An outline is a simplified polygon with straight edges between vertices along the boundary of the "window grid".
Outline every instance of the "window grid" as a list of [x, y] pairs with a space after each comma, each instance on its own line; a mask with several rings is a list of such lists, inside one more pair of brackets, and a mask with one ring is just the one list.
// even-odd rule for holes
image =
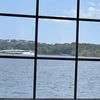
[[[100, 22], [100, 19], [81, 18], [79, 17], [80, 3], [81, 0], [77, 0], [77, 14], [76, 18], [68, 17], [63, 17], [47, 16], [40, 16], [39, 13], [39, 0], [36, 0], [36, 15], [28, 15], [18, 14], [4, 13], [0, 13], [0, 16], [13, 17], [19, 17], [28, 18], [32, 18], [34, 19], [35, 17], [35, 56], [33, 57], [17, 56], [1, 56], [0, 54], [0, 58], [4, 58], [7, 59], [5, 58], [20, 59], [34, 59], [34, 73], [33, 88], [33, 99], [34, 99], [38, 98], [36, 96], [36, 88], [37, 72], [37, 61], [38, 59], [47, 60], [64, 60], [75, 61], [75, 73], [74, 88], [74, 98], [72, 99], [78, 99], [77, 96], [77, 85], [78, 69], [78, 61], [100, 61], [100, 58], [97, 59], [93, 58], [78, 58], [78, 52], [79, 36], [79, 23], [80, 21], [84, 21], [88, 22], [86, 21], [95, 22]], [[72, 20], [76, 21], [76, 51], [75, 58], [68, 58], [52, 57], [38, 57], [37, 54], [38, 36], [38, 20], [41, 19], [53, 19], [57, 20], [55, 19], [62, 20]], [[55, 99], [57, 98], [53, 98], [51, 99]], [[9, 99], [11, 98], [6, 98]], [[1, 97], [0, 99], [2, 99]], [[3, 99], [5, 99], [4, 97]], [[67, 97], [66, 99], [68, 99]], [[98, 99], [100, 99], [99, 97]]]

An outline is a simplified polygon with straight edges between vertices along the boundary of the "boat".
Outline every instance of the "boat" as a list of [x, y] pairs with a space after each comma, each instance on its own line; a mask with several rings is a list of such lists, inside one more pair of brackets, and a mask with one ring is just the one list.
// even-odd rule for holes
[[17, 55], [15, 54], [19, 55], [23, 55], [32, 56], [34, 55], [34, 52], [32, 51], [25, 50], [13, 49], [9, 50], [11, 49], [7, 50], [1, 50], [0, 53], [5, 54], [12, 54]]
[[32, 55], [33, 57], [34, 53], [35, 52], [29, 51], [28, 52], [24, 52], [21, 54], [26, 55], [32, 56], [30, 55]]

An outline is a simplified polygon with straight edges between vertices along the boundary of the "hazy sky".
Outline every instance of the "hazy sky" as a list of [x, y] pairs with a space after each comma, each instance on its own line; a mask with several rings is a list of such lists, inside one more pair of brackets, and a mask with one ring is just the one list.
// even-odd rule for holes
[[[57, 20], [53, 20], [45, 19], [47, 20], [39, 19], [39, 36], [38, 38], [39, 42], [54, 43], [67, 43], [75, 42], [76, 26], [76, 21], [72, 21], [66, 20], [67, 21]], [[34, 40], [35, 26], [35, 19], [30, 18], [4, 17], [0, 17], [0, 38], [3, 39], [19, 39]], [[77, 0], [40, 0], [40, 6], [39, 15], [43, 15], [50, 16], [60, 16], [65, 17], [63, 16], [74, 17], [75, 19], [76, 15], [76, 8]], [[11, 13], [28, 14], [35, 15], [36, 6], [35, 8], [36, 1], [34, 0], [0, 0], [0, 12]], [[99, 23], [95, 22], [80, 22], [80, 37], [79, 40], [81, 41], [79, 42], [100, 44], [100, 32], [100, 27]], [[81, 0], [80, 13], [80, 17], [87, 18], [100, 18], [100, 0]]]

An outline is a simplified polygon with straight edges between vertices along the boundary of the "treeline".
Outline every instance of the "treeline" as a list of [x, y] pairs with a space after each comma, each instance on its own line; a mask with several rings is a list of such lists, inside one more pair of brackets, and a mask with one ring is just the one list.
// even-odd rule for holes
[[8, 40], [4, 40], [0, 39], [0, 50], [12, 49], [16, 49], [27, 50], [34, 50], [34, 41], [18, 40], [14, 40], [16, 39], [10, 40], [6, 39]]
[[[38, 43], [38, 54], [42, 54], [53, 55], [65, 55], [74, 56], [76, 52], [76, 45], [75, 43], [71, 43], [57, 44], [58, 43], [54, 44]], [[30, 50], [34, 51], [35, 49], [35, 44], [34, 46], [35, 42], [34, 41], [20, 40], [2, 40], [1, 38], [0, 43], [0, 50], [13, 49], [11, 48], [16, 49], [26, 50]], [[79, 56], [87, 56], [100, 57], [100, 45], [92, 44], [81, 43], [80, 45], [79, 43]]]

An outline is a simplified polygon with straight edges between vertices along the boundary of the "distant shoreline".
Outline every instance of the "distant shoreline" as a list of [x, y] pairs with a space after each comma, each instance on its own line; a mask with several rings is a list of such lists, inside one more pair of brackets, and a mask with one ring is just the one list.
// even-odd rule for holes
[[[47, 57], [54, 58], [52, 57], [57, 58], [75, 58], [75, 56], [68, 56], [64, 55], [66, 56], [62, 55], [44, 55], [40, 54], [36, 56], [39, 57]], [[22, 54], [14, 54], [4, 53], [0, 53], [1, 56], [18, 56], [22, 57], [20, 56], [29, 57], [27, 56], [32, 57], [34, 57], [34, 55], [30, 55], [24, 54], [26, 55]], [[100, 57], [91, 57], [87, 56], [89, 57], [82, 56], [78, 56], [79, 60], [81, 58], [85, 59], [83, 58], [90, 59], [100, 59]]]
[[[67, 55], [71, 58], [73, 58], [76, 53], [76, 44], [75, 42], [69, 43], [61, 43], [63, 44], [58, 43], [50, 44], [46, 43], [42, 43], [38, 42], [37, 47], [37, 53], [40, 55], [50, 55], [48, 56], [52, 55], [64, 57]], [[0, 51], [5, 50], [11, 50], [13, 47], [13, 50], [18, 50], [31, 51], [35, 51], [35, 43], [34, 41], [20, 40], [14, 40], [16, 39], [11, 40], [7, 39], [9, 40], [4, 40], [0, 39]], [[78, 54], [80, 59], [80, 57], [85, 58], [83, 57], [88, 58], [92, 57], [90, 58], [92, 58], [96, 57], [94, 58], [99, 58], [100, 56], [100, 45], [98, 44], [81, 43], [80, 44], [79, 42], [78, 49]]]

